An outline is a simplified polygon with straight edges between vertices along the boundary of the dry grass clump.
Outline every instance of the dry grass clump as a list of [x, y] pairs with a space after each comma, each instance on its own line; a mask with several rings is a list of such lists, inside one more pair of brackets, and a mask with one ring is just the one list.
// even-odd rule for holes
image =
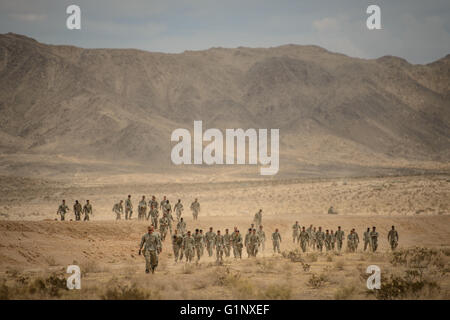
[[308, 281], [308, 285], [313, 288], [316, 289], [318, 289], [324, 286], [328, 279], [328, 277], [324, 274], [319, 275], [314, 273], [313, 273], [309, 279]]
[[264, 290], [261, 290], [258, 296], [260, 298], [258, 299], [279, 300], [287, 300], [291, 298], [292, 292], [292, 288], [288, 285], [280, 285], [274, 284], [276, 285], [271, 285]]
[[334, 295], [334, 299], [339, 300], [345, 300], [352, 299], [352, 298], [355, 294], [357, 291], [357, 289], [355, 285], [351, 284], [351, 285], [339, 287], [335, 293]]

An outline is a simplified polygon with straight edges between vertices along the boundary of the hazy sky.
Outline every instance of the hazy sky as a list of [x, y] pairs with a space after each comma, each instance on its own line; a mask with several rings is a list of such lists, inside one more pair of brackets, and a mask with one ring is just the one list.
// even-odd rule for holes
[[[375, 58], [385, 55], [393, 55], [402, 57], [413, 63], [429, 63], [450, 53], [450, 0], [306, 0], [221, 0], [108, 0], [0, 0], [0, 33], [14, 32], [32, 37], [41, 42], [52, 44], [68, 44], [89, 48], [133, 48], [164, 52], [181, 52], [185, 50], [199, 50], [214, 47], [271, 47], [290, 43], [299, 44], [316, 44], [329, 50], [364, 58]], [[81, 7], [81, 30], [67, 30], [66, 25], [66, 7], [72, 3]], [[366, 10], [369, 4], [380, 5], [382, 30], [368, 30], [366, 26]]]

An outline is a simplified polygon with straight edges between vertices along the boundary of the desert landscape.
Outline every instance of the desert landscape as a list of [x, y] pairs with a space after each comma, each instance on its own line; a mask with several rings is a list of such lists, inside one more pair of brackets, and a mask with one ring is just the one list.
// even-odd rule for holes
[[[375, 59], [354, 58], [316, 46], [291, 44], [267, 48], [220, 48], [171, 54], [130, 49], [86, 49], [72, 46], [44, 44], [23, 35], [8, 33], [0, 36], [0, 299], [450, 299], [450, 54], [428, 64], [412, 64], [400, 57], [386, 56]], [[149, 221], [138, 221], [136, 209], [132, 221], [116, 220], [111, 208], [120, 200], [125, 200], [130, 193], [135, 209], [143, 194], [148, 200], [154, 194], [159, 202], [166, 195], [172, 204], [181, 198], [188, 230], [239, 228], [244, 235], [258, 209], [264, 210], [262, 222], [267, 238], [265, 251], [250, 259], [244, 251], [242, 261], [228, 256], [222, 263], [204, 255], [199, 263], [175, 262], [169, 237], [165, 240], [155, 274], [146, 274], [144, 257], [138, 255], [140, 239], [149, 225]], [[172, 131], [180, 127], [191, 131], [194, 120], [202, 120], [206, 128], [275, 128], [280, 130], [280, 171], [274, 176], [262, 177], [256, 165], [209, 166], [205, 165], [177, 166], [170, 161]], [[380, 235], [378, 252], [364, 252], [362, 242], [356, 253], [347, 252], [345, 240], [343, 252], [300, 252], [300, 246], [292, 242], [292, 225], [296, 222], [305, 227], [310, 225], [335, 230], [340, 225], [346, 234], [354, 227], [361, 238], [367, 227], [376, 226]], [[94, 207], [91, 222], [76, 221], [72, 209], [75, 199], [84, 204], [88, 198]], [[67, 267], [74, 264], [81, 267], [81, 290], [66, 290]], [[367, 290], [368, 265], [377, 265], [381, 268], [382, 286], [379, 290]], [[399, 232], [399, 247], [392, 253], [386, 236], [393, 224]], [[277, 227], [282, 234], [281, 253], [273, 253], [270, 236]], [[58, 221], [57, 208], [64, 198], [70, 210], [64, 222]], [[196, 197], [202, 208], [198, 221], [193, 221], [189, 206]], [[338, 211], [336, 215], [327, 214], [330, 205]]]
[[[49, 299], [320, 299], [448, 299], [450, 295], [450, 218], [449, 214], [450, 180], [446, 175], [430, 176], [410, 176], [296, 180], [186, 183], [101, 185], [97, 181], [85, 187], [68, 183], [57, 183], [36, 179], [1, 178], [2, 185], [0, 233], [0, 271], [2, 283], [2, 298]], [[187, 209], [195, 197], [199, 198], [201, 209], [199, 220], [194, 222], [190, 210], [185, 210], [183, 215], [189, 231], [199, 227], [205, 231], [211, 226], [216, 230], [233, 229], [236, 225], [242, 232], [249, 227], [257, 210], [263, 209], [263, 225], [268, 238], [276, 227], [282, 234], [281, 254], [274, 254], [270, 238], [266, 242], [266, 249], [255, 258], [247, 258], [244, 247], [242, 260], [236, 260], [232, 256], [219, 263], [205, 254], [199, 263], [175, 262], [169, 237], [164, 241], [156, 274], [144, 274], [145, 260], [138, 253], [140, 238], [146, 231], [149, 221], [127, 220], [115, 221], [112, 205], [120, 199], [124, 199], [132, 193], [134, 206], [142, 195], [156, 195], [159, 201], [164, 194], [173, 202], [180, 198]], [[318, 252], [311, 249], [306, 253], [300, 253], [300, 246], [292, 242], [292, 225], [296, 222], [307, 228], [310, 224], [336, 230], [339, 224], [346, 233], [354, 227], [361, 237], [367, 227], [376, 226], [380, 234], [378, 252], [363, 252], [361, 242], [356, 253]], [[61, 199], [65, 199], [71, 208], [75, 198], [83, 203], [86, 198], [93, 204], [94, 214], [90, 222], [75, 221], [73, 211], [68, 214], [65, 222], [57, 221], [56, 211]], [[65, 290], [66, 267], [72, 264], [80, 265], [82, 275], [82, 290]], [[382, 273], [382, 290], [371, 291], [366, 288], [366, 268], [371, 264], [379, 265]], [[395, 254], [391, 253], [387, 239], [387, 233], [394, 224], [401, 240]], [[338, 211], [337, 215], [326, 214], [330, 204]]]

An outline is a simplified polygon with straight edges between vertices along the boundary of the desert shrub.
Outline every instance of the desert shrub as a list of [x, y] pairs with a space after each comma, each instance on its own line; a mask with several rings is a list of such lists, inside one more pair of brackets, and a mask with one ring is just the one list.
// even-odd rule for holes
[[161, 297], [159, 291], [156, 290], [152, 291], [147, 291], [140, 288], [135, 284], [129, 285], [115, 285], [107, 289], [100, 299], [107, 300], [135, 300], [156, 299], [160, 299]]
[[86, 260], [88, 261], [84, 261], [80, 266], [80, 268], [82, 275], [82, 276], [87, 274], [88, 273], [98, 273], [103, 271], [102, 267], [94, 260]]
[[287, 251], [283, 251], [282, 254], [283, 257], [288, 259], [292, 261], [293, 262], [304, 262], [304, 260], [301, 255], [302, 255], [300, 249], [296, 248], [295, 250]]
[[435, 266], [440, 269], [444, 269], [445, 265], [442, 252], [434, 249], [426, 248], [415, 247], [413, 248], [405, 249], [392, 252], [391, 260], [390, 261], [392, 265], [397, 266], [399, 265], [408, 267], [409, 268], [425, 268], [431, 266]]
[[423, 274], [420, 270], [408, 269], [403, 276], [393, 275], [391, 274], [387, 279], [382, 277], [381, 288], [371, 291], [377, 299], [385, 300], [402, 299], [432, 298], [434, 294], [439, 293], [440, 288], [436, 281], [434, 281], [424, 278]]
[[333, 256], [329, 254], [327, 254], [326, 259], [327, 262], [332, 262], [333, 260]]
[[287, 300], [291, 298], [292, 290], [292, 288], [288, 285], [271, 285], [266, 289], [261, 291], [259, 295], [260, 300], [261, 299], [278, 300]]
[[327, 277], [324, 275], [318, 275], [313, 273], [309, 279], [308, 281], [308, 285], [313, 288], [316, 289], [320, 288], [324, 285], [327, 280]]
[[348, 285], [350, 286], [345, 286], [338, 288], [334, 295], [334, 299], [339, 300], [345, 300], [349, 299], [354, 295], [356, 291], [356, 287], [353, 285]]
[[50, 266], [57, 266], [58, 264], [53, 256], [49, 256], [45, 258], [46, 263]]
[[241, 280], [241, 276], [240, 272], [230, 270], [229, 268], [217, 268], [213, 274], [213, 276], [215, 279], [215, 284], [221, 286], [234, 286]]
[[0, 285], [0, 300], [6, 300], [10, 299], [10, 290], [8, 286], [6, 285], [5, 281], [2, 281]]
[[53, 273], [49, 277], [45, 278], [38, 278], [28, 284], [28, 292], [31, 294], [38, 294], [47, 295], [53, 297], [59, 297], [61, 294], [61, 290], [68, 290], [66, 282], [64, 275]]

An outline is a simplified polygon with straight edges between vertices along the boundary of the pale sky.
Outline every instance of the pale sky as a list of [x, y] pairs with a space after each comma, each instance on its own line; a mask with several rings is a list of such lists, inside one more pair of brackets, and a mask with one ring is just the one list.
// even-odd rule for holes
[[[384, 55], [395, 55], [406, 59], [412, 63], [429, 63], [450, 53], [450, 0], [304, 0], [225, 0], [221, 1], [209, 0], [36, 0], [0, 0], [0, 33], [12, 32], [29, 36], [41, 42], [52, 44], [68, 44], [88, 48], [133, 48], [153, 51], [177, 53], [187, 50], [201, 50], [213, 47], [269, 47], [292, 43], [301, 45], [316, 44], [328, 50], [362, 58], [377, 58]], [[66, 25], [66, 7], [72, 3], [81, 7], [81, 30], [67, 30]], [[371, 4], [380, 5], [382, 30], [368, 30], [366, 26], [367, 8]]]

